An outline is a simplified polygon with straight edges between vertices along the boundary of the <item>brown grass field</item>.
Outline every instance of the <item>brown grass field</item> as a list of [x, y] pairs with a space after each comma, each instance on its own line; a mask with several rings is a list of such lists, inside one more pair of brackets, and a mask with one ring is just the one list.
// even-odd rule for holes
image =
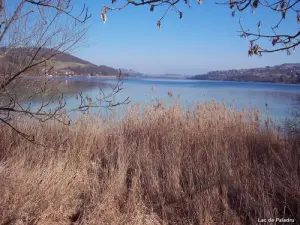
[[300, 152], [299, 141], [287, 134], [283, 136], [267, 122], [261, 127], [261, 117], [258, 111], [236, 111], [220, 103], [210, 102], [196, 106], [194, 110], [182, 108], [176, 102], [171, 108], [164, 108], [163, 104], [149, 106], [142, 117], [138, 106], [132, 108], [124, 119], [118, 122], [106, 121], [90, 116], [85, 116], [78, 119], [74, 125], [65, 126], [54, 121], [40, 124], [27, 120], [17, 122], [17, 126], [28, 133], [35, 134], [38, 142], [53, 148], [46, 148], [29, 142], [17, 135], [7, 127], [0, 125], [0, 225], [38, 224], [43, 225], [63, 224], [114, 225], [131, 224], [144, 225], [169, 224], [176, 225], [209, 224], [256, 224], [259, 218], [277, 218], [294, 219], [294, 224], [300, 224]]

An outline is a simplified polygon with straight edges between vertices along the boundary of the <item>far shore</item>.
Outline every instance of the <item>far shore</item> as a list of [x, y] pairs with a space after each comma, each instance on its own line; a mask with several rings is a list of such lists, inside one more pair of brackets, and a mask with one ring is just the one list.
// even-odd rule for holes
[[[81, 75], [48, 75], [45, 77], [63, 78], [78, 77], [82, 77], [89, 78], [94, 77], [92, 78], [97, 78], [112, 79], [116, 79], [120, 76], [118, 75], [99, 75], [95, 76]], [[40, 76], [33, 76], [27, 75], [29, 76], [23, 76], [26, 77], [42, 77]]]
[[88, 75], [66, 75], [58, 76], [60, 75], [56, 75], [50, 76], [49, 74], [48, 77], [82, 77], [91, 78], [91, 77], [95, 78], [99, 78], [112, 79], [117, 79], [119, 75], [98, 75], [94, 76]]
[[92, 77], [105, 78], [113, 79], [117, 79], [119, 75], [108, 75], [106, 76], [102, 75], [100, 76], [89, 76]]

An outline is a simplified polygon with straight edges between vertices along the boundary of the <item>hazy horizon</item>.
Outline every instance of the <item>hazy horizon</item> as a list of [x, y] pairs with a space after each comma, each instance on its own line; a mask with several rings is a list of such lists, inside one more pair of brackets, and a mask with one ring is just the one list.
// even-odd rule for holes
[[[144, 75], [153, 76], [170, 75], [176, 75], [187, 76], [191, 76], [203, 74], [207, 73], [211, 71], [222, 70], [235, 70], [246, 69], [263, 68], [269, 66], [276, 66], [284, 64], [296, 63], [300, 63], [300, 61], [295, 61], [297, 62], [284, 62], [276, 64], [269, 65], [271, 64], [261, 66], [253, 67], [252, 66], [240, 68], [238, 67], [226, 69], [220, 69], [212, 70], [214, 69], [205, 70], [204, 72], [196, 73], [180, 73], [176, 71], [172, 72], [158, 73], [150, 73], [134, 70], [136, 69], [130, 68], [118, 68], [111, 66], [109, 67], [112, 67], [116, 69], [121, 69], [132, 70], [135, 72], [143, 73]], [[108, 66], [110, 65], [106, 65], [104, 66]]]

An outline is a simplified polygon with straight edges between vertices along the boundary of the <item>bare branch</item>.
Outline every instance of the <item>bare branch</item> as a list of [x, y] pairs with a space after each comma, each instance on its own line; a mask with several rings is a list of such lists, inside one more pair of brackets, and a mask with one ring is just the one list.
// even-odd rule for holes
[[[70, 50], [74, 47], [82, 40], [86, 33], [87, 29], [82, 25], [78, 26], [76, 23], [66, 24], [66, 17], [76, 22], [83, 24], [90, 18], [85, 4], [79, 14], [74, 15], [71, 0], [41, 0], [37, 1], [29, 0], [21, 0], [12, 4], [0, 0], [0, 122], [8, 126], [16, 133], [32, 143], [42, 145], [35, 141], [33, 135], [29, 135], [23, 132], [16, 127], [14, 121], [18, 116], [25, 117], [42, 122], [49, 120], [55, 120], [68, 126], [70, 123], [64, 109], [66, 105], [65, 97], [63, 94], [57, 99], [43, 97], [39, 106], [32, 109], [31, 104], [25, 105], [23, 100], [18, 93], [18, 78], [24, 77], [30, 73], [34, 73], [39, 77], [43, 71], [45, 76], [51, 68], [47, 68], [46, 63], [51, 60], [56, 56]], [[40, 88], [34, 86], [34, 80], [28, 83], [28, 87], [32, 92], [26, 99], [30, 99], [36, 96], [42, 96], [48, 91], [48, 83], [41, 84]], [[8, 11], [8, 6], [13, 8], [12, 12]], [[53, 105], [54, 101], [58, 105]], [[44, 64], [44, 70], [41, 69]]]
[[[51, 4], [49, 4], [49, 1], [41, 0], [37, 1], [31, 0], [25, 0], [25, 1], [38, 7], [47, 7], [52, 8], [60, 12], [62, 12], [66, 14], [68, 16], [81, 23], [85, 23], [91, 16], [92, 15], [88, 13], [88, 9], [84, 3], [84, 5], [82, 10], [80, 14], [76, 16], [75, 17], [72, 13], [72, 10], [68, 10], [70, 6], [70, 3], [68, 3], [66, 7], [63, 7], [65, 8], [59, 6], [60, 4], [58, 3], [57, 5]], [[84, 15], [85, 16], [81, 19], [79, 18], [83, 16], [81, 15]], [[70, 2], [72, 1], [68, 1]]]
[[[243, 28], [240, 21], [241, 29], [241, 36], [252, 38], [250, 41], [252, 44], [252, 49], [249, 49], [249, 55], [255, 54], [260, 55], [263, 53], [280, 51], [285, 50], [289, 53], [291, 49], [295, 50], [295, 48], [299, 46], [299, 29], [297, 29], [297, 23], [300, 23], [300, 8], [299, 10], [300, 0], [279, 0], [275, 1], [261, 0], [226, 0], [223, 2], [216, 2], [217, 5], [227, 5], [232, 10], [231, 15], [235, 17], [236, 11], [245, 14], [247, 9], [251, 9], [254, 12], [257, 8], [261, 8], [272, 11], [274, 13], [280, 13], [280, 17], [276, 23], [269, 29], [276, 34], [272, 35], [266, 34], [265, 29], [260, 28], [255, 32], [251, 32]], [[161, 22], [172, 7], [179, 15], [179, 18], [182, 19], [183, 12], [176, 7], [182, 2], [190, 7], [191, 6], [189, 0], [139, 0], [125, 0], [126, 3], [114, 8], [105, 5], [102, 10], [101, 16], [104, 22], [106, 21], [106, 10], [110, 10], [110, 11], [123, 9], [130, 5], [139, 6], [150, 5], [150, 12], [153, 12], [156, 7], [161, 6], [166, 6], [165, 11], [157, 23], [157, 27], [161, 28]], [[294, 32], [296, 34], [280, 34], [278, 30], [285, 20], [287, 14], [295, 14], [295, 25], [288, 25], [295, 27]], [[259, 42], [260, 39], [267, 39], [270, 43], [274, 43], [273, 48], [265, 47], [261, 47], [258, 43], [254, 45], [254, 42]], [[202, 0], [195, 0], [201, 5]], [[276, 42], [272, 40], [279, 38]], [[117, 1], [113, 1], [114, 4]], [[280, 44], [283, 46], [278, 46]], [[260, 26], [261, 22], [259, 22]]]

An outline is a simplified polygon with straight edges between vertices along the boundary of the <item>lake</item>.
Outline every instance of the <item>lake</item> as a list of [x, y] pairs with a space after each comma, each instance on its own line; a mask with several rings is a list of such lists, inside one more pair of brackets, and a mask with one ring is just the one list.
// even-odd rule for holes
[[[297, 96], [300, 96], [300, 85], [266, 83], [244, 82], [216, 81], [184, 80], [156, 79], [127, 79], [123, 81], [122, 90], [116, 96], [115, 101], [122, 101], [128, 96], [131, 102], [130, 104], [139, 103], [144, 105], [149, 103], [156, 98], [170, 102], [172, 99], [168, 96], [168, 92], [172, 92], [175, 99], [180, 93], [180, 102], [188, 107], [197, 102], [202, 102], [211, 100], [222, 101], [229, 105], [233, 103], [237, 109], [248, 107], [258, 107], [266, 114], [266, 105], [267, 103], [268, 112], [271, 117], [277, 121], [283, 121], [289, 114], [289, 110]], [[54, 77], [50, 80], [60, 81], [67, 96], [67, 108], [75, 107], [79, 102], [73, 97], [77, 92], [81, 92], [85, 95], [87, 95], [93, 99], [99, 95], [99, 86], [106, 92], [111, 91], [108, 85], [116, 83], [116, 80], [93, 77], [88, 78], [78, 77]]]

